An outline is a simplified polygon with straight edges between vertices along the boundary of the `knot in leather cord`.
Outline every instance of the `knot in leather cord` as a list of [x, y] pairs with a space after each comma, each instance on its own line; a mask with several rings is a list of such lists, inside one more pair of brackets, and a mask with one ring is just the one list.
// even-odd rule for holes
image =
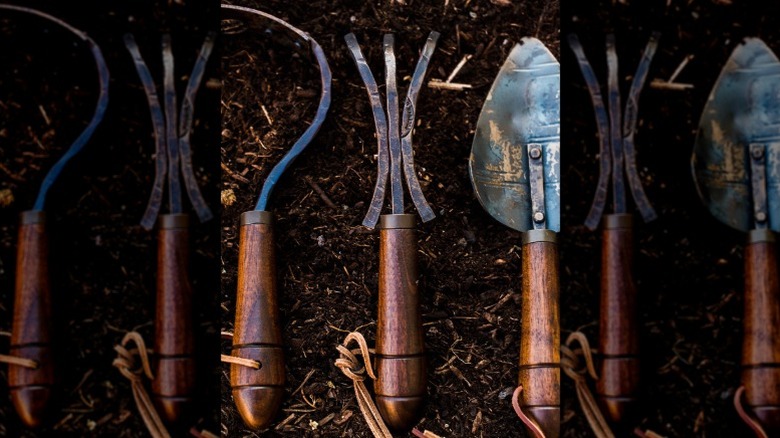
[[763, 429], [760, 423], [751, 415], [747, 411], [743, 405], [742, 396], [745, 390], [745, 386], [740, 386], [735, 393], [733, 401], [735, 408], [740, 417], [752, 430], [757, 438], [768, 438], [768, 434]]
[[[385, 424], [364, 382], [367, 376], [374, 380], [376, 379], [370, 360], [370, 350], [364, 337], [358, 332], [350, 332], [342, 344], [336, 347], [341, 356], [335, 361], [335, 366], [339, 368], [342, 372], [353, 381], [356, 396], [359, 406], [368, 426], [375, 438], [392, 438], [392, 435]], [[358, 349], [350, 350], [349, 346], [354, 342], [358, 344]], [[358, 360], [357, 354], [362, 356], [362, 361]]]
[[[144, 387], [143, 380], [144, 375], [151, 380], [154, 378], [149, 361], [149, 353], [141, 335], [136, 332], [128, 332], [124, 337], [121, 344], [114, 347], [118, 354], [112, 364], [130, 381], [134, 399], [143, 421], [153, 438], [171, 438]], [[135, 344], [136, 348], [128, 348], [131, 343]], [[140, 366], [136, 362], [136, 356], [140, 361]]]

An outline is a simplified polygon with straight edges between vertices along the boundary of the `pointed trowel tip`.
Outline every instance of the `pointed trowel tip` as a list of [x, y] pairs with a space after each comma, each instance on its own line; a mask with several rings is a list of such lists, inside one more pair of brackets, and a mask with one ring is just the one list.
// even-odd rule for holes
[[754, 37], [747, 37], [734, 49], [729, 60], [730, 62], [735, 64], [740, 68], [744, 68], [753, 67], [759, 65], [778, 62], [778, 58], [772, 51], [760, 38]]
[[512, 50], [506, 61], [502, 70], [507, 67], [510, 62], [519, 67], [525, 68], [536, 65], [551, 63], [558, 63], [551, 51], [538, 39], [533, 37], [524, 37]]

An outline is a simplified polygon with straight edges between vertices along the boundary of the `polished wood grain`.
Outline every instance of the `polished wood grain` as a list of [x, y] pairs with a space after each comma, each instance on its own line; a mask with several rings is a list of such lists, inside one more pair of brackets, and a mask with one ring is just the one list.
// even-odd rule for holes
[[260, 430], [268, 428], [278, 413], [284, 395], [285, 369], [277, 293], [276, 268], [273, 230], [271, 223], [254, 223], [241, 225], [239, 243], [238, 282], [232, 356], [257, 360], [261, 365], [260, 370], [232, 364], [230, 377], [233, 396], [238, 410], [244, 422], [250, 427]]
[[752, 409], [755, 416], [762, 424], [770, 436], [780, 436], [780, 284], [778, 280], [776, 246], [774, 242], [765, 241], [748, 244], [745, 250], [744, 334], [742, 360], [742, 382], [745, 387], [745, 401]]
[[424, 340], [419, 302], [416, 247], [417, 243], [415, 230], [411, 228], [389, 228], [380, 230], [379, 294], [376, 347], [376, 365], [377, 379], [374, 386], [377, 406], [389, 428], [398, 432], [410, 430], [420, 419], [423, 411], [426, 389], [426, 362], [424, 354]]
[[596, 389], [597, 398], [606, 419], [619, 429], [631, 426], [629, 423], [636, 419], [640, 379], [637, 302], [637, 298], [633, 272], [634, 249], [633, 244], [633, 225], [630, 215], [611, 215], [605, 218], [602, 234], [602, 262], [601, 285], [599, 347], [601, 362]]
[[30, 427], [36, 427], [41, 425], [51, 404], [52, 388], [55, 382], [54, 365], [51, 348], [51, 318], [52, 314], [48, 267], [48, 242], [44, 217], [42, 212], [29, 211], [23, 213], [18, 235], [15, 296], [10, 349], [11, 355], [33, 360], [38, 363], [38, 367], [34, 369], [8, 364], [8, 384], [12, 402], [23, 423]]
[[192, 318], [192, 290], [189, 275], [189, 231], [186, 215], [166, 215], [160, 217], [160, 227], [158, 233], [158, 264], [154, 351], [155, 355], [154, 379], [152, 383], [153, 399], [162, 418], [171, 424], [181, 424], [192, 419], [196, 382], [196, 366], [194, 358], [194, 330]]
[[519, 401], [525, 413], [537, 423], [545, 433], [546, 438], [556, 438], [560, 436], [560, 338], [559, 305], [558, 249], [556, 243], [541, 241], [524, 244], [522, 248], [522, 295], [519, 370], [518, 382], [523, 388]]

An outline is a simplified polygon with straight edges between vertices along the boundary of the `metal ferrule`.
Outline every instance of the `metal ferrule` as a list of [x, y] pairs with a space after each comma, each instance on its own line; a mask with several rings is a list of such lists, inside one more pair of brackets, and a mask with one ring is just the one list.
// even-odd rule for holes
[[242, 213], [240, 217], [240, 224], [241, 226], [253, 224], [273, 224], [273, 213], [269, 211], [257, 210], [253, 210]]
[[35, 224], [45, 224], [46, 220], [45, 213], [40, 210], [29, 210], [21, 212], [20, 217], [20, 224], [24, 225]]
[[381, 215], [380, 218], [378, 228], [381, 229], [411, 229], [416, 228], [416, 216], [412, 214], [388, 214], [386, 215]]
[[604, 229], [621, 229], [632, 228], [633, 224], [633, 214], [610, 214], [604, 216], [603, 220], [602, 225]]
[[554, 231], [546, 229], [541, 229], [539, 230], [530, 230], [522, 234], [522, 244], [525, 245], [536, 242], [549, 242], [557, 245], [557, 235]]
[[768, 242], [772, 243], [776, 241], [775, 233], [769, 229], [753, 229], [748, 232], [747, 244], [749, 245], [755, 243]]
[[185, 214], [167, 214], [159, 216], [159, 225], [160, 229], [177, 229], [188, 228], [189, 224], [189, 215]]

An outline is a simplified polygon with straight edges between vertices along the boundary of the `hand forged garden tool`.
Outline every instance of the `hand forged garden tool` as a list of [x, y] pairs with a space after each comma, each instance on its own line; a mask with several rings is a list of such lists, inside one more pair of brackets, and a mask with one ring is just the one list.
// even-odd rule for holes
[[[411, 197], [424, 223], [436, 217], [424, 197], [414, 169], [412, 141], [417, 99], [429, 63], [439, 36], [438, 32], [431, 32], [422, 50], [408, 89], [401, 118], [399, 111], [399, 102], [393, 34], [384, 34], [383, 45], [386, 87], [386, 113], [383, 108], [377, 83], [353, 33], [346, 35], [345, 40], [367, 90], [377, 132], [378, 154], [378, 175], [371, 203], [363, 222], [364, 227], [373, 228], [379, 223], [380, 237], [379, 289], [376, 341], [376, 378], [374, 386], [377, 408], [391, 430], [409, 431], [420, 418], [424, 404], [427, 380], [422, 322], [419, 301], [416, 249], [415, 214], [404, 214], [404, 194], [402, 172]], [[389, 176], [391, 196], [391, 214], [381, 215]]]
[[[742, 357], [742, 382], [745, 402], [752, 414], [742, 415], [749, 425], [755, 426], [755, 418], [771, 437], [780, 434], [780, 281], [778, 277], [775, 233], [780, 229], [780, 59], [758, 38], [748, 38], [734, 50], [719, 76], [702, 113], [692, 159], [692, 170], [699, 194], [712, 215], [730, 227], [749, 233], [744, 253], [745, 265], [744, 326]], [[735, 404], [742, 413], [741, 389], [735, 397]]]
[[[658, 45], [659, 33], [654, 33], [649, 40], [632, 81], [621, 125], [621, 107], [618, 74], [618, 63], [614, 35], [608, 35], [606, 45], [608, 72], [608, 111], [605, 107], [595, 74], [576, 35], [569, 35], [569, 45], [576, 57], [590, 94], [595, 113], [600, 143], [600, 172], [595, 195], [585, 225], [594, 231], [602, 221], [602, 261], [599, 351], [601, 360], [596, 389], [601, 409], [609, 421], [620, 427], [624, 426], [635, 416], [639, 391], [640, 370], [638, 337], [637, 298], [633, 273], [633, 215], [627, 212], [627, 199], [624, 175], [628, 178], [630, 192], [644, 221], [648, 222], [656, 218], [656, 214], [646, 197], [636, 168], [634, 137], [636, 131], [639, 97], [647, 76], [649, 67]], [[611, 177], [613, 212], [603, 217]]]
[[560, 65], [542, 42], [534, 38], [524, 38], [511, 52], [490, 89], [478, 121], [469, 164], [471, 178], [477, 198], [490, 215], [508, 227], [522, 232], [522, 296], [519, 368], [520, 416], [535, 436], [558, 437], [560, 433], [560, 342], [558, 254], [556, 234], [560, 227]]
[[[152, 389], [154, 401], [163, 418], [170, 423], [179, 424], [191, 415], [196, 388], [196, 367], [194, 355], [194, 328], [192, 318], [192, 289], [188, 272], [189, 258], [189, 216], [183, 212], [181, 179], [183, 179], [186, 192], [201, 222], [211, 219], [212, 215], [200, 192], [191, 162], [190, 136], [193, 122], [195, 98], [216, 36], [210, 32], [206, 37], [189, 78], [181, 108], [177, 108], [174, 74], [174, 61], [170, 35], [166, 34], [162, 36], [162, 53], [164, 72], [164, 111], [160, 104], [152, 76], [132, 35], [125, 35], [125, 44], [132, 57], [147, 98], [151, 114], [156, 147], [155, 177], [151, 194], [141, 224], [148, 231], [158, 224], [158, 260], [154, 350], [155, 356]], [[165, 183], [167, 182], [169, 213], [160, 215]]]
[[273, 213], [267, 210], [268, 202], [272, 191], [283, 173], [311, 142], [325, 120], [331, 101], [331, 72], [322, 48], [309, 34], [274, 16], [254, 9], [222, 4], [223, 20], [236, 22], [246, 29], [262, 30], [270, 24], [280, 26], [309, 48], [317, 63], [320, 74], [322, 90], [316, 115], [309, 126], [287, 153], [272, 169], [264, 183], [255, 209], [241, 214], [239, 244], [238, 281], [232, 357], [256, 361], [260, 367], [254, 368], [237, 363], [231, 364], [231, 379], [232, 393], [239, 413], [246, 424], [254, 429], [264, 429], [268, 427], [280, 408], [284, 394], [285, 368], [277, 292], [273, 223]]
[[12, 5], [0, 4], [0, 10], [20, 12], [33, 15], [52, 22], [74, 34], [88, 46], [95, 61], [99, 84], [99, 95], [94, 113], [89, 123], [64, 154], [51, 168], [42, 183], [33, 209], [21, 213], [18, 239], [14, 308], [10, 346], [10, 356], [1, 358], [9, 364], [8, 381], [9, 390], [14, 407], [24, 423], [32, 428], [41, 424], [51, 398], [52, 387], [55, 382], [54, 360], [51, 349], [51, 319], [52, 315], [48, 265], [48, 242], [44, 209], [48, 191], [58, 178], [66, 165], [85, 145], [103, 118], [108, 102], [109, 72], [100, 49], [96, 43], [83, 32], [55, 17], [34, 9]]

